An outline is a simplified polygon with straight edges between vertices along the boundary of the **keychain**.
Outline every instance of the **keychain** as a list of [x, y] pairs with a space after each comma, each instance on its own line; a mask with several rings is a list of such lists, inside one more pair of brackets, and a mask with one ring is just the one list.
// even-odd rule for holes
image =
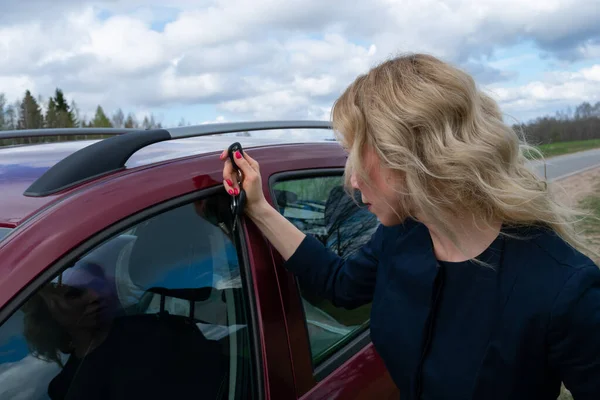
[[[233, 225], [233, 230], [235, 231], [238, 220], [242, 214], [245, 203], [246, 198], [246, 194], [244, 190], [241, 186], [241, 182], [238, 178], [238, 184], [240, 187], [240, 191], [238, 195], [232, 197], [231, 208], [232, 213], [234, 218]], [[241, 173], [239, 168], [234, 161], [234, 154], [238, 151], [243, 155], [243, 150], [241, 145], [238, 141], [229, 146], [228, 151], [228, 155], [235, 171], [239, 178]]]

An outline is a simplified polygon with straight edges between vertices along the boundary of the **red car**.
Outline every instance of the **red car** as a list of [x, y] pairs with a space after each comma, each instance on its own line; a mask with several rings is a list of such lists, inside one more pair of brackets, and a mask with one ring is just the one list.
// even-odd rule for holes
[[221, 151], [235, 141], [261, 163], [266, 198], [297, 226], [343, 257], [348, 257], [369, 238], [379, 221], [344, 193], [341, 182], [346, 156], [340, 146], [330, 140], [306, 141], [297, 131], [331, 135], [330, 124], [322, 121], [279, 121], [207, 125], [154, 130], [66, 129], [0, 132], [0, 138], [102, 134], [111, 136], [102, 140], [79, 140], [0, 147], [0, 399], [148, 399], [153, 398], [246, 399], [377, 399], [398, 398], [399, 394], [369, 339], [369, 305], [350, 310], [338, 308], [304, 287], [282, 266], [282, 260], [250, 220], [239, 214], [231, 196], [223, 191]]

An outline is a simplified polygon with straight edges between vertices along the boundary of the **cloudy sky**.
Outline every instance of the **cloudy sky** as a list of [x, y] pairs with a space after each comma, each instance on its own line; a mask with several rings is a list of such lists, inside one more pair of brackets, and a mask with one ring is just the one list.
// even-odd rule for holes
[[182, 117], [190, 123], [286, 118], [303, 119], [327, 119], [332, 101], [355, 77], [381, 61], [403, 52], [426, 52], [461, 66], [473, 74], [480, 85], [499, 101], [508, 118], [523, 121], [586, 101], [600, 102], [600, 0], [409, 0], [172, 0], [168, 7], [166, 1], [148, 0], [3, 0], [0, 12], [0, 90], [12, 101], [21, 98], [26, 88], [45, 99], [59, 86], [89, 117], [99, 103], [111, 114], [118, 108], [141, 115], [151, 112], [166, 126], [176, 125]]

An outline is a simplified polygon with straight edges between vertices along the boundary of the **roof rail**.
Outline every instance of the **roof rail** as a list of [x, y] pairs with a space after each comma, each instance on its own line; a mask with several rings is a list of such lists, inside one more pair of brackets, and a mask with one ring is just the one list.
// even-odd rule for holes
[[127, 128], [49, 128], [44, 129], [34, 129], [20, 130], [0, 131], [0, 139], [9, 139], [33, 137], [71, 136], [88, 135], [119, 135], [140, 130], [141, 129]]
[[301, 120], [299, 121], [265, 121], [209, 124], [165, 129], [135, 130], [122, 135], [116, 132], [114, 136], [85, 147], [71, 154], [50, 168], [40, 177], [24, 192], [24, 196], [39, 197], [46, 196], [101, 176], [124, 169], [127, 161], [135, 152], [149, 145], [163, 141], [186, 138], [249, 131], [280, 129], [333, 129], [329, 121], [311, 121]]

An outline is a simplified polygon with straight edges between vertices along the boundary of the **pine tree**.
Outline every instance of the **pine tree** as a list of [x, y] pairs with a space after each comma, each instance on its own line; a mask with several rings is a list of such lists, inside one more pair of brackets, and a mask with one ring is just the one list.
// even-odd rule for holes
[[111, 122], [100, 105], [98, 105], [94, 118], [92, 122], [93, 127], [104, 127], [108, 128], [113, 126]]
[[57, 111], [69, 112], [69, 107], [64, 96], [64, 94], [61, 89], [57, 88], [55, 92], [54, 102], [56, 103]]
[[48, 104], [45, 119], [45, 127], [48, 128], [55, 128], [59, 127], [59, 123], [58, 119], [56, 103], [52, 97], [48, 100]]
[[4, 118], [5, 123], [4, 127], [8, 130], [12, 130], [17, 129], [17, 113], [16, 113], [14, 105], [8, 105], [10, 106], [6, 107]]
[[139, 128], [139, 125], [135, 117], [132, 113], [129, 113], [126, 120], [125, 119], [124, 127], [127, 128]]
[[152, 127], [148, 118], [148, 116], [144, 116], [144, 118], [142, 124], [142, 128], [145, 129], [151, 129]]
[[27, 90], [23, 99], [20, 105], [20, 114], [18, 124], [18, 129], [39, 129], [43, 127], [43, 119], [41, 110], [35, 98], [31, 94], [30, 90]]
[[73, 114], [71, 110], [61, 89], [57, 88], [55, 94], [54, 101], [56, 105], [56, 110], [58, 123], [58, 127], [71, 128], [75, 126], [75, 119]]
[[6, 104], [6, 100], [5, 96], [2, 92], [0, 95], [0, 130], [2, 130], [6, 129], [5, 112], [6, 112], [5, 108]]
[[73, 126], [76, 127], [80, 127], [82, 126], [81, 119], [80, 111], [75, 101], [73, 100], [72, 100], [70, 105], [71, 113], [73, 117]]
[[123, 112], [121, 108], [119, 108], [115, 113], [112, 118], [112, 122], [114, 127], [117, 128], [123, 128], [125, 123], [125, 117]]
[[142, 123], [142, 128], [145, 129], [157, 129], [162, 127], [161, 123], [157, 123], [153, 113], [149, 113], [151, 114], [149, 116], [145, 116]]
[[149, 121], [151, 129], [156, 129], [161, 128], [161, 124], [160, 123], [156, 123], [154, 115], [151, 112], [150, 117], [150, 121]]

